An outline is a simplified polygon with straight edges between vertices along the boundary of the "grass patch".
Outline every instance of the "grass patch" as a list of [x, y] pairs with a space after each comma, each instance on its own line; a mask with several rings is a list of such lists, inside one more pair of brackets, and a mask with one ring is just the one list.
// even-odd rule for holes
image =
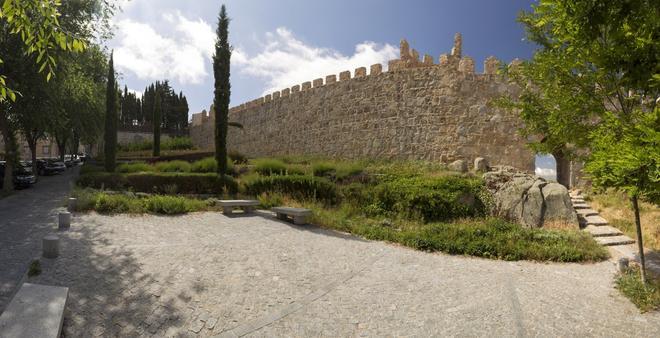
[[133, 163], [126, 163], [118, 165], [116, 169], [116, 172], [121, 173], [130, 173], [147, 172], [151, 172], [156, 171], [156, 168], [153, 166], [144, 162], [135, 162]]
[[277, 159], [258, 159], [254, 161], [254, 168], [255, 172], [265, 176], [276, 175], [282, 175], [286, 174], [287, 168], [286, 164], [282, 161]]
[[[636, 232], [634, 222], [634, 214], [630, 200], [625, 193], [619, 192], [612, 190], [608, 190], [599, 194], [589, 194], [587, 196], [592, 208], [598, 211], [612, 226], [617, 228], [631, 238], [636, 238]], [[653, 250], [660, 251], [660, 207], [652, 204], [640, 201], [640, 216], [644, 246]]]
[[617, 289], [634, 304], [639, 308], [641, 312], [646, 312], [656, 310], [660, 310], [660, 280], [648, 280], [646, 286], [642, 284], [639, 268], [634, 267], [618, 275], [615, 281]]
[[75, 189], [73, 195], [77, 200], [76, 211], [82, 212], [95, 211], [101, 214], [119, 214], [123, 213], [136, 214], [150, 213], [154, 214], [173, 215], [189, 213], [189, 212], [211, 210], [211, 204], [202, 200], [176, 196], [153, 195], [145, 197], [140, 197], [133, 194], [109, 194], [102, 191], [90, 189]]
[[469, 255], [493, 259], [568, 262], [588, 262], [601, 261], [610, 257], [606, 250], [596, 243], [588, 234], [577, 231], [534, 229], [524, 228], [520, 225], [493, 218], [478, 218], [458, 220], [451, 222], [443, 222], [425, 223], [411, 220], [366, 217], [350, 206], [329, 209], [312, 203], [302, 204], [314, 210], [312, 222], [325, 227], [354, 234], [372, 240], [381, 240], [400, 244], [420, 250], [432, 252], [438, 251], [450, 254]]
[[159, 162], [154, 165], [157, 171], [162, 172], [170, 172], [187, 173], [191, 171], [191, 164], [185, 161], [179, 160], [173, 160], [175, 161]]

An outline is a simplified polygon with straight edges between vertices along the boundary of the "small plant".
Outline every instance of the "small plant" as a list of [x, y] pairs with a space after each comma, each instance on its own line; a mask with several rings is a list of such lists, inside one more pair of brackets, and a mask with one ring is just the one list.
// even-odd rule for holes
[[155, 167], [144, 162], [136, 162], [134, 163], [127, 163], [121, 164], [116, 168], [116, 172], [123, 173], [151, 172], [156, 170], [156, 168]]
[[248, 158], [244, 155], [239, 152], [234, 150], [231, 150], [228, 152], [228, 156], [232, 163], [237, 164], [247, 164], [248, 162]]
[[326, 177], [331, 175], [335, 173], [336, 169], [336, 167], [333, 163], [327, 162], [316, 162], [312, 167], [312, 171], [314, 176], [321, 177]]
[[274, 159], [259, 159], [254, 162], [255, 167], [255, 171], [260, 174], [265, 176], [276, 175], [283, 175], [287, 172], [287, 167], [285, 163], [280, 160]]
[[283, 205], [284, 200], [283, 195], [279, 193], [265, 192], [257, 196], [257, 198], [260, 202], [260, 206], [265, 209], [270, 209], [270, 208]]
[[108, 214], [125, 213], [134, 212], [138, 213], [143, 209], [139, 201], [140, 200], [123, 195], [109, 195], [105, 193], [102, 193], [98, 195], [95, 206], [96, 211], [102, 214]]
[[37, 276], [40, 274], [41, 274], [42, 270], [40, 262], [37, 258], [30, 263], [28, 271], [28, 277], [32, 277]]
[[158, 195], [154, 196], [151, 196], [145, 200], [145, 210], [152, 213], [169, 215], [184, 214], [193, 211], [198, 211], [206, 209], [207, 204], [202, 201], [173, 196], [163, 196]]
[[280, 175], [275, 175], [271, 176], [260, 176], [249, 180], [245, 179], [245, 187], [248, 194], [255, 195], [259, 195], [265, 192], [275, 192], [282, 193], [295, 199], [306, 200], [304, 199], [321, 200], [331, 203], [335, 201], [337, 196], [336, 185], [326, 179], [312, 176], [290, 175], [286, 176]]
[[160, 172], [173, 172], [186, 173], [191, 171], [191, 166], [188, 162], [180, 160], [176, 160], [172, 161], [164, 162], [159, 162], [155, 164], [156, 169]]
[[616, 288], [634, 304], [639, 308], [641, 312], [646, 312], [656, 310], [660, 310], [660, 281], [649, 279], [645, 285], [641, 282], [639, 268], [631, 268], [617, 276], [615, 283], [616, 283]]

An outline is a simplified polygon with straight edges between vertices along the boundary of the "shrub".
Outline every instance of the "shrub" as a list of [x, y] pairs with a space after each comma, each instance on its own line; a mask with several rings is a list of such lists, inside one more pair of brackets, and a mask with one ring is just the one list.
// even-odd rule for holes
[[296, 175], [289, 175], [285, 176], [277, 175], [271, 176], [261, 176], [245, 181], [246, 193], [253, 195], [259, 195], [265, 192], [279, 192], [290, 196], [297, 199], [318, 199], [333, 203], [336, 199], [336, 188], [334, 184], [326, 179], [317, 177]]
[[260, 174], [265, 176], [274, 175], [284, 175], [287, 169], [286, 164], [280, 160], [274, 159], [260, 159], [255, 161], [255, 171]]
[[229, 159], [235, 164], [247, 164], [248, 162], [248, 158], [244, 155], [239, 152], [234, 150], [229, 150], [228, 155]]
[[104, 172], [105, 170], [103, 166], [101, 165], [89, 164], [91, 163], [87, 162], [81, 168], [79, 173], [82, 175], [90, 173]]
[[175, 161], [159, 162], [155, 164], [156, 170], [162, 172], [171, 172], [186, 173], [191, 171], [191, 166], [188, 162], [180, 160], [173, 160]]
[[[217, 169], [217, 162], [214, 157], [208, 157], [193, 163], [192, 162], [191, 169], [192, 172], [205, 173], [216, 173]], [[228, 170], [227, 174], [230, 174], [234, 172], [234, 167], [232, 162], [229, 159], [227, 163], [228, 165], [227, 170]]]
[[194, 148], [191, 137], [174, 137], [166, 139], [161, 142], [161, 150], [189, 150]]
[[284, 199], [281, 193], [275, 192], [271, 193], [267, 192], [264, 192], [257, 196], [258, 202], [259, 200], [261, 208], [269, 209], [273, 207], [284, 205], [283, 204]]
[[188, 213], [188, 212], [204, 210], [206, 206], [205, 202], [199, 200], [189, 199], [181, 197], [156, 195], [157, 196], [151, 196], [145, 199], [145, 209], [149, 212], [153, 213], [171, 215]]
[[219, 177], [215, 174], [181, 173], [161, 173], [149, 172], [147, 173], [132, 173], [128, 174], [106, 173], [94, 173], [80, 176], [77, 183], [79, 186], [97, 189], [125, 190], [130, 189], [136, 192], [157, 193], [163, 193], [172, 192], [172, 186], [176, 186], [176, 192], [186, 194], [220, 194], [224, 191], [234, 195], [238, 190], [238, 183], [230, 176]]
[[651, 277], [647, 277], [647, 284], [642, 283], [639, 268], [635, 266], [634, 268], [630, 268], [617, 276], [615, 283], [617, 289], [640, 309], [641, 312], [660, 310], [660, 280], [656, 280]]
[[313, 165], [312, 164], [312, 169], [313, 175], [319, 177], [323, 177], [328, 176], [336, 171], [336, 168], [334, 164], [329, 162], [318, 162]]
[[137, 213], [142, 212], [142, 206], [139, 200], [132, 198], [128, 196], [119, 194], [115, 195], [111, 195], [103, 193], [100, 193], [97, 197], [95, 207], [94, 209], [98, 212], [103, 214], [126, 213], [130, 212]]
[[155, 171], [156, 169], [155, 167], [144, 162], [137, 162], [133, 163], [128, 163], [120, 164], [116, 169], [117, 172], [122, 173], [127, 173], [146, 172]]
[[440, 177], [422, 177], [400, 178], [385, 182], [375, 186], [370, 197], [372, 201], [367, 209], [372, 213], [398, 214], [411, 219], [419, 218], [425, 221], [442, 221], [464, 217], [472, 217], [484, 215], [486, 210], [483, 202], [480, 198], [484, 183], [479, 179], [460, 176], [442, 176]]

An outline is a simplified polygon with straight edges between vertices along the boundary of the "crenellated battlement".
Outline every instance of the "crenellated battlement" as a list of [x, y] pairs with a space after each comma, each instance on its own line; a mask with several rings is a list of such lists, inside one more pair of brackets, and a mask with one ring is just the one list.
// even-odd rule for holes
[[[484, 72], [480, 74], [475, 74], [475, 63], [471, 57], [462, 55], [462, 36], [459, 32], [454, 35], [454, 42], [450, 53], [440, 55], [436, 64], [432, 55], [426, 54], [420, 59], [419, 52], [411, 47], [406, 39], [400, 40], [400, 52], [399, 59], [395, 59], [388, 62], [387, 72], [399, 71], [424, 67], [445, 67], [448, 71], [452, 69], [468, 74], [483, 75], [496, 75], [501, 62], [493, 56], [489, 56], [484, 62]], [[230, 114], [247, 109], [251, 109], [264, 104], [271, 104], [275, 101], [299, 94], [299, 93], [358, 78], [380, 75], [384, 73], [382, 64], [374, 64], [369, 67], [369, 71], [367, 75], [367, 67], [356, 68], [353, 72], [347, 70], [336, 74], [327, 75], [323, 78], [319, 78], [286, 88], [280, 90], [230, 108]], [[515, 59], [511, 64], [518, 64], [519, 60]], [[192, 114], [194, 119], [196, 114]]]
[[[253, 156], [304, 155], [356, 158], [368, 157], [418, 159], [447, 162], [459, 159], [471, 160], [477, 157], [484, 157], [492, 164], [512, 165], [525, 170], [533, 168], [534, 158], [525, 145], [526, 140], [515, 133], [521, 123], [517, 115], [493, 107], [488, 103], [495, 97], [516, 93], [517, 88], [497, 72], [503, 63], [491, 55], [483, 61], [483, 73], [475, 73], [475, 60], [463, 54], [462, 36], [457, 32], [450, 53], [441, 54], [436, 61], [429, 53], [421, 56], [405, 39], [401, 40], [399, 58], [388, 62], [386, 70], [383, 64], [375, 64], [324, 76], [273, 92], [231, 108], [229, 119], [245, 126], [242, 130], [229, 129], [228, 148]], [[213, 117], [203, 112], [192, 116], [191, 136], [194, 144], [201, 149], [213, 149]], [[514, 67], [520, 64], [520, 60], [513, 60], [509, 66]]]

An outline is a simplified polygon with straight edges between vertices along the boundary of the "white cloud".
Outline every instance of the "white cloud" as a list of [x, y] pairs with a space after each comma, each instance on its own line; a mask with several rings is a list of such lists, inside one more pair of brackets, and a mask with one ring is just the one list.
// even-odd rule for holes
[[265, 94], [318, 78], [325, 78], [326, 75], [337, 74], [342, 71], [349, 70], [353, 71], [356, 67], [368, 67], [373, 64], [380, 63], [386, 68], [388, 60], [397, 58], [398, 51], [394, 46], [387, 44], [383, 45], [367, 41], [356, 45], [354, 55], [346, 56], [332, 49], [310, 46], [299, 40], [287, 28], [279, 28], [274, 32], [269, 32], [265, 35], [267, 42], [262, 45], [262, 50], [254, 55], [249, 55], [240, 48], [236, 48], [232, 56], [232, 63], [243, 73], [265, 79]]
[[117, 24], [117, 33], [116, 40], [118, 45], [115, 49], [115, 64], [119, 70], [131, 72], [143, 80], [174, 79], [184, 84], [190, 83], [195, 84], [201, 83], [209, 74], [207, 70], [213, 50], [215, 35], [211, 26], [201, 19], [191, 20], [185, 17], [179, 12], [163, 13], [162, 18], [170, 29], [157, 30], [151, 25], [134, 21], [130, 19], [122, 19]]
[[556, 170], [551, 168], [548, 168], [536, 167], [535, 172], [536, 175], [542, 177], [546, 178], [555, 179], [556, 177]]

